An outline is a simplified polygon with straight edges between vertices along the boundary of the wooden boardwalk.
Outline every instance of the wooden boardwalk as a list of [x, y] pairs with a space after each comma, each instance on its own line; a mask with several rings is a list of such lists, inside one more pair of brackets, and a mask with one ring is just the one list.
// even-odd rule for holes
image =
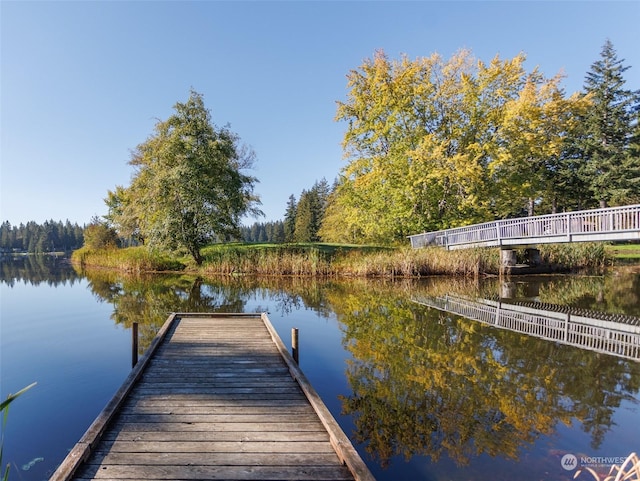
[[51, 480], [92, 479], [185, 480], [208, 479], [241, 480], [373, 480], [371, 473], [291, 357], [265, 314], [172, 314], [121, 388], [56, 471]]

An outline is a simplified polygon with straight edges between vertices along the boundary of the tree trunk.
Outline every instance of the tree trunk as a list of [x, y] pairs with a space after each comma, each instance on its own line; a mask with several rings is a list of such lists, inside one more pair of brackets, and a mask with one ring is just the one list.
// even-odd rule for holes
[[204, 260], [200, 252], [200, 249], [196, 248], [190, 248], [189, 250], [194, 260], [198, 266], [201, 266]]

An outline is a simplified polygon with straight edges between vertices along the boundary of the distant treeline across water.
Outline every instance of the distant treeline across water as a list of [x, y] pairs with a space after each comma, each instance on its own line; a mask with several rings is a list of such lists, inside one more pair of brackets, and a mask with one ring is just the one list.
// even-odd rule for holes
[[70, 251], [82, 247], [84, 242], [84, 228], [75, 223], [49, 220], [41, 224], [31, 221], [24, 224], [12, 225], [7, 220], [0, 224], [0, 252], [19, 252], [36, 253]]

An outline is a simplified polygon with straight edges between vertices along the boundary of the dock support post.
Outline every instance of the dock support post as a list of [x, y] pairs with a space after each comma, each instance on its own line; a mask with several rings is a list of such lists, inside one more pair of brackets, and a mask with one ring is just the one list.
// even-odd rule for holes
[[297, 365], [298, 363], [299, 365], [299, 344], [298, 339], [299, 337], [298, 328], [292, 328], [292, 333], [291, 331], [292, 339], [292, 356]]
[[132, 325], [132, 369], [137, 364], [138, 360], [138, 323], [134, 322]]

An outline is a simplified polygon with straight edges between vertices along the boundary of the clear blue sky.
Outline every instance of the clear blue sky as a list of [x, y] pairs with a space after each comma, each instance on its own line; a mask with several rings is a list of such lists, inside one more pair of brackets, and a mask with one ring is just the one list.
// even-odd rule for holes
[[118, 185], [129, 185], [133, 169], [127, 164], [132, 150], [152, 133], [156, 121], [171, 116], [174, 103], [186, 101], [191, 87], [202, 94], [216, 125], [228, 124], [258, 154], [254, 174], [260, 181], [257, 187], [266, 217], [262, 221], [282, 219], [289, 194], [297, 196], [323, 177], [332, 182], [344, 165], [341, 146], [345, 125], [334, 121], [336, 101], [346, 99], [346, 74], [382, 48], [391, 58], [427, 56], [436, 51], [447, 58], [463, 47], [471, 50], [477, 58], [488, 61], [497, 54], [506, 59], [525, 52], [528, 71], [537, 66], [549, 77], [562, 70], [567, 77], [564, 84], [568, 94], [582, 89], [585, 74], [599, 57], [601, 47], [608, 37], [629, 69], [626, 74], [628, 88], [640, 89], [640, 2], [589, 1], [437, 2], [328, 1], [234, 2], [104, 1], [41, 2], [1, 0], [1, 172], [0, 219], [13, 223], [54, 220], [88, 223], [93, 215], [106, 215], [105, 196]]

